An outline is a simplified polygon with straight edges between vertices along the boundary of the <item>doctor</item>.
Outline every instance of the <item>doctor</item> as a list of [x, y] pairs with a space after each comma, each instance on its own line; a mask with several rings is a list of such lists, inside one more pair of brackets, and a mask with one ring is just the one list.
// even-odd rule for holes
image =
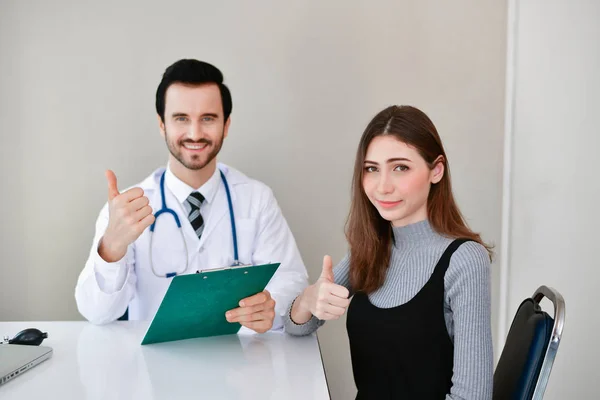
[[239, 308], [226, 312], [226, 319], [233, 323], [239, 322], [246, 329], [261, 333], [282, 329], [283, 316], [292, 300], [308, 285], [307, 273], [293, 236], [269, 187], [226, 165], [218, 163], [216, 158], [228, 133], [231, 120], [232, 100], [221, 71], [212, 65], [197, 60], [183, 59], [167, 68], [156, 92], [156, 108], [160, 130], [170, 152], [167, 166], [156, 170], [135, 187], [119, 192], [116, 175], [110, 170], [105, 173], [108, 183], [108, 201], [99, 214], [89, 257], [78, 279], [75, 296], [79, 312], [92, 323], [103, 324], [116, 320], [128, 310], [129, 320], [151, 320], [158, 308], [173, 276], [241, 264], [282, 263], [264, 291], [248, 298], [240, 299]]

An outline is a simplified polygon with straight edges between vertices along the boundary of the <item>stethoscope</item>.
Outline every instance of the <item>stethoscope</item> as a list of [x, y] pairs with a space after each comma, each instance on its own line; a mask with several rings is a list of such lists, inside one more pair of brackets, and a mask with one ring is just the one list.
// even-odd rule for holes
[[[154, 214], [155, 220], [150, 228], [150, 264], [152, 272], [158, 277], [170, 278], [184, 273], [188, 268], [188, 255], [186, 242], [178, 215], [174, 210], [167, 207], [165, 197], [164, 188], [165, 172], [163, 172], [160, 181], [160, 189], [162, 205], [162, 208]], [[180, 272], [169, 272], [163, 275], [155, 272], [152, 255], [153, 241], [153, 235], [156, 223], [158, 219], [162, 214], [169, 214], [173, 216], [183, 241], [186, 255], [185, 260], [185, 267]], [[239, 260], [236, 228], [233, 208], [229, 186], [226, 178], [223, 172], [220, 170], [219, 172], [225, 188], [228, 203], [233, 241], [234, 259], [232, 267], [243, 265]]]

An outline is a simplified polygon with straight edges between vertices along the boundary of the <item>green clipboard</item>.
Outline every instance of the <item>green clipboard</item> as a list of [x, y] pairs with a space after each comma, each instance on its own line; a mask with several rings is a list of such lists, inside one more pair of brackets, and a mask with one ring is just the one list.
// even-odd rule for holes
[[245, 298], [263, 291], [281, 263], [253, 266], [240, 266], [201, 271], [200, 273], [174, 276], [166, 293], [141, 343], [142, 345], [201, 337], [224, 335], [237, 333], [242, 326], [238, 323], [231, 323], [226, 320], [225, 315], [226, 311], [239, 307], [239, 301]]

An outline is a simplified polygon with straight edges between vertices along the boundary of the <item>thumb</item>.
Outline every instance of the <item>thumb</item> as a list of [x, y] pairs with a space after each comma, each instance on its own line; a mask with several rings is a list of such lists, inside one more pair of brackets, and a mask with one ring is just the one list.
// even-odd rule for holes
[[330, 255], [326, 255], [323, 260], [323, 267], [322, 272], [320, 278], [325, 279], [331, 282], [334, 282], [334, 278], [332, 262]]
[[113, 199], [120, 194], [117, 187], [117, 180], [116, 176], [112, 170], [107, 170], [105, 173], [108, 183], [108, 199], [111, 200]]

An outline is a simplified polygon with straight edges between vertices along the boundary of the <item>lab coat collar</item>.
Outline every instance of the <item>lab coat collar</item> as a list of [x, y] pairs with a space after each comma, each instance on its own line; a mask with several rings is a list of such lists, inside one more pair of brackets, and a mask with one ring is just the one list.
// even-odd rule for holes
[[182, 181], [174, 175], [169, 166], [168, 165], [165, 174], [165, 185], [173, 194], [176, 197], [180, 204], [183, 204], [192, 192], [196, 191], [202, 194], [204, 198], [208, 203], [212, 203], [216, 192], [220, 183], [220, 176], [218, 167], [208, 181], [204, 183], [201, 187], [196, 190]]
[[[230, 186], [233, 186], [239, 184], [245, 184], [250, 182], [250, 178], [241, 172], [223, 163], [218, 163], [217, 168], [224, 173]], [[162, 174], [166, 171], [165, 167], [158, 168], [151, 174], [143, 180], [139, 186], [146, 191], [150, 191], [159, 190], [159, 185]], [[216, 185], [215, 196], [221, 186], [219, 177], [218, 184]], [[218, 176], [219, 172], [214, 171]]]
[[[230, 188], [234, 211], [236, 208], [237, 201], [241, 201], [236, 193], [235, 186], [251, 183], [251, 179], [241, 172], [232, 167], [222, 163], [218, 163], [215, 173], [217, 177], [213, 195], [213, 203], [211, 211], [206, 222], [201, 241], [199, 243], [192, 227], [188, 224], [183, 225], [186, 236], [190, 241], [187, 248], [198, 250], [199, 248], [210, 235], [214, 229], [228, 213], [228, 204], [224, 186], [221, 182], [220, 171], [222, 171], [226, 177]], [[157, 169], [141, 183], [141, 187], [148, 194], [155, 190], [158, 196], [160, 180], [163, 173], [167, 171], [167, 168], [163, 167]], [[166, 181], [167, 175], [164, 176]], [[169, 191], [172, 191], [169, 186]]]

